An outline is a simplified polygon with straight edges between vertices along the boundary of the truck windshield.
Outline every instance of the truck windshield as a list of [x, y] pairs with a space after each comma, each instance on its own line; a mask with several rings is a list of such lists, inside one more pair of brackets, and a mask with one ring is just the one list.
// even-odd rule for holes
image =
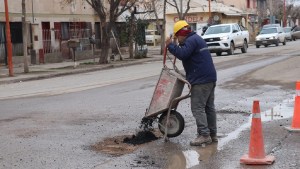
[[292, 28], [291, 27], [286, 27], [285, 26], [284, 31], [288, 33], [289, 31], [290, 33]]
[[277, 33], [277, 28], [265, 28], [267, 29], [262, 29], [260, 33], [261, 34], [268, 34]]
[[228, 33], [229, 33], [231, 29], [230, 30], [230, 25], [224, 25], [226, 26], [221, 26], [209, 27], [207, 31], [206, 30], [205, 35], [213, 34]]

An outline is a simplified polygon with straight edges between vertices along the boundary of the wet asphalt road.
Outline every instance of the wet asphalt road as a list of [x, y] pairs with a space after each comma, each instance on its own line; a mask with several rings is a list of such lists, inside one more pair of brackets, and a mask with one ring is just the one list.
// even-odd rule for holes
[[[164, 169], [178, 169], [191, 168], [196, 169], [259, 168], [290, 168], [295, 169], [300, 168], [299, 156], [300, 150], [300, 134], [287, 132], [283, 127], [291, 124], [291, 118], [281, 118], [263, 123], [263, 127], [266, 153], [274, 155], [277, 159], [273, 165], [256, 167], [242, 165], [238, 162], [241, 156], [248, 153], [249, 135], [249, 121], [253, 100], [260, 100], [262, 115], [266, 118], [271, 118], [269, 110], [274, 108], [275, 113], [293, 112], [294, 79], [287, 82], [263, 81], [259, 79], [251, 79], [252, 72], [296, 56], [298, 52], [296, 48], [300, 43], [296, 41], [283, 46], [256, 49], [251, 46], [247, 54], [241, 54], [238, 50], [234, 56], [213, 57], [218, 73], [218, 80], [216, 92], [216, 106], [218, 113], [218, 134], [220, 138], [219, 143], [210, 145], [206, 147], [189, 147], [189, 141], [195, 137], [195, 123], [190, 111], [189, 99], [185, 100], [180, 103], [178, 110], [184, 117], [186, 124], [182, 134], [166, 143], [162, 139], [143, 145], [132, 153], [116, 157], [99, 152], [91, 151], [90, 146], [104, 139], [129, 134], [134, 134], [137, 130], [146, 108], [148, 108], [161, 68], [161, 62], [157, 62], [117, 69], [95, 72], [37, 81], [25, 82], [21, 84], [13, 84], [9, 87], [0, 85], [0, 90], [3, 94], [0, 101], [1, 110], [0, 123], [1, 130], [0, 155], [0, 168], [31, 169], [47, 168], [110, 169], [118, 168], [123, 169], [131, 168]], [[4, 96], [9, 88], [23, 91], [14, 95], [22, 98], [10, 96], [7, 100]], [[37, 87], [40, 92], [34, 92]], [[267, 74], [265, 76], [277, 76]]]

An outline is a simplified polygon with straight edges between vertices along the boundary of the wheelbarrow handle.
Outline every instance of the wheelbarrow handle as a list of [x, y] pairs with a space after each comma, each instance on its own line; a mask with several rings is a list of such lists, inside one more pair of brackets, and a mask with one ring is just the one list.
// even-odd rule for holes
[[166, 60], [167, 50], [167, 46], [165, 44], [164, 51], [163, 64], [164, 67], [166, 64]]
[[[167, 54], [168, 49], [167, 46], [165, 46], [164, 51], [163, 65], [164, 66], [166, 66], [166, 62]], [[172, 63], [175, 67], [176, 61], [176, 59], [178, 58], [175, 57]]]

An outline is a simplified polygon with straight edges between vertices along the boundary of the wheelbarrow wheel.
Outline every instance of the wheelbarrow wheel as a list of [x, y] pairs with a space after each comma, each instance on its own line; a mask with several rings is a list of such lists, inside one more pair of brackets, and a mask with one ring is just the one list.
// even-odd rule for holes
[[[174, 110], [171, 110], [169, 118], [169, 123], [167, 132], [167, 136], [170, 137], [174, 137], [179, 136], [182, 132], [184, 128], [185, 124], [184, 119], [180, 113]], [[159, 124], [158, 126], [161, 133], [165, 134], [165, 128], [167, 121], [167, 112], [164, 112], [159, 118]]]

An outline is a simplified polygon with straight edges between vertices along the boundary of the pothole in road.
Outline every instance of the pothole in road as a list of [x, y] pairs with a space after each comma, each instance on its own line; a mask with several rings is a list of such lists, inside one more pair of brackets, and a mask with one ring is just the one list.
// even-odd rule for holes
[[91, 149], [97, 152], [101, 152], [107, 154], [116, 156], [120, 156], [126, 154], [128, 154], [134, 151], [143, 145], [152, 141], [159, 139], [163, 135], [157, 130], [155, 130], [150, 127], [149, 124], [145, 124], [142, 120], [140, 128], [143, 129], [134, 135], [129, 135], [117, 136], [110, 138], [106, 138], [102, 141], [95, 144], [91, 146]]
[[154, 130], [152, 131], [141, 131], [134, 135], [128, 135], [118, 136], [110, 138], [107, 138], [100, 142], [96, 143], [96, 144], [91, 146], [92, 150], [97, 151], [95, 152], [100, 152], [111, 155], [118, 156], [119, 156], [130, 153], [134, 151], [146, 143], [159, 139], [161, 135], [158, 131]]

